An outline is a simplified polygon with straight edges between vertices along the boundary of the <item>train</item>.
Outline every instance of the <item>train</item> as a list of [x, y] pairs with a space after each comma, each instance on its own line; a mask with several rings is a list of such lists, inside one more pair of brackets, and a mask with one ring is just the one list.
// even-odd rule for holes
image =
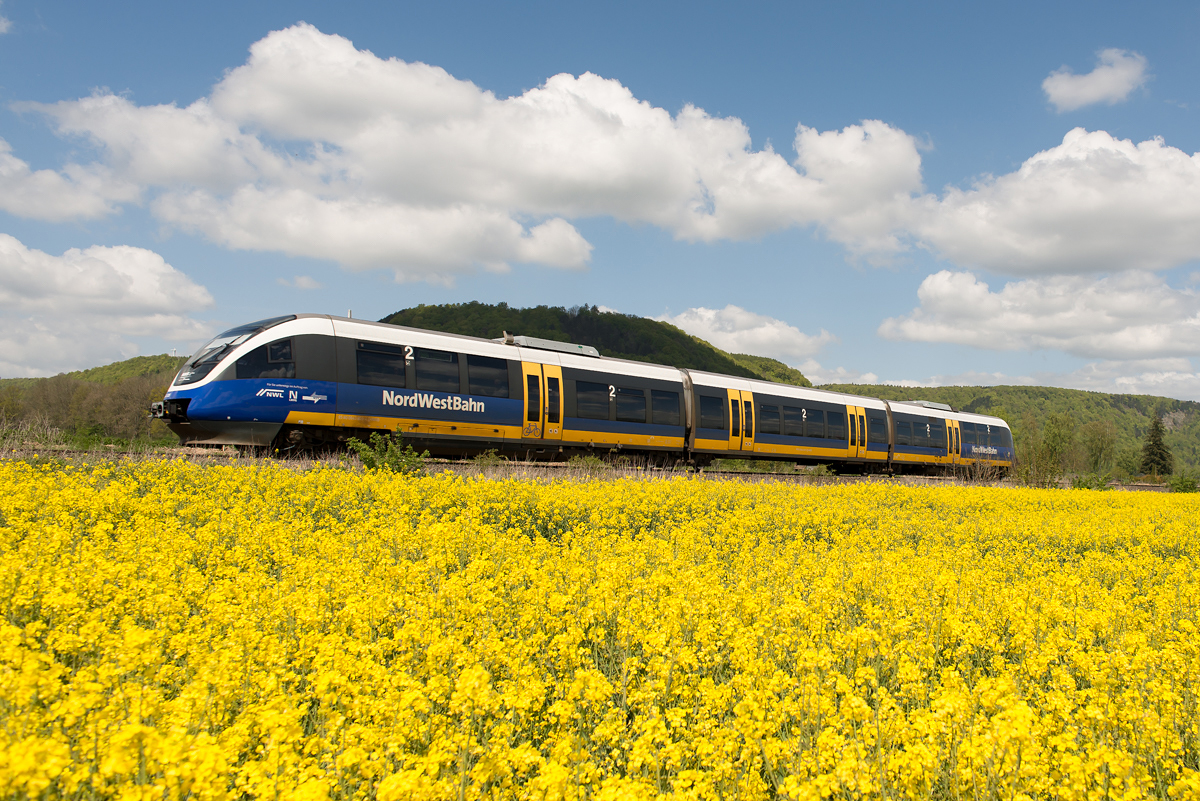
[[374, 432], [396, 433], [417, 450], [439, 456], [464, 458], [487, 452], [530, 460], [562, 460], [578, 454], [624, 454], [655, 464], [709, 465], [715, 459], [782, 459], [849, 473], [937, 472], [960, 465], [1009, 469], [1015, 460], [1011, 430], [1003, 419], [922, 401], [894, 401], [603, 356], [593, 347], [510, 334], [491, 340], [322, 314], [294, 314], [256, 321], [224, 331], [188, 358], [150, 414], [165, 421], [183, 444], [233, 446], [282, 452], [339, 447], [352, 437], [365, 441]]

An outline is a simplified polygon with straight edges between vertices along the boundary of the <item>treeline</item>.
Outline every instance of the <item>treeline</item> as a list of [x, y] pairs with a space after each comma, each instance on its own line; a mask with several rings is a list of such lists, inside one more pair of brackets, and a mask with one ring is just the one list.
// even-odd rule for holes
[[102, 442], [160, 444], [170, 444], [178, 441], [162, 422], [149, 418], [148, 411], [151, 403], [161, 399], [184, 358], [159, 355], [132, 359], [101, 367], [45, 378], [0, 380], [0, 425], [7, 433], [21, 428], [58, 429], [73, 445], [86, 446]]
[[1111, 474], [1114, 478], [1127, 479], [1150, 472], [1141, 468], [1146, 438], [1157, 417], [1160, 421], [1164, 446], [1172, 453], [1175, 470], [1194, 470], [1200, 466], [1200, 403], [1147, 395], [1113, 394], [1059, 388], [1022, 386], [913, 388], [881, 385], [826, 385], [821, 388], [894, 400], [925, 400], [949, 404], [958, 410], [999, 415], [1012, 426], [1018, 459], [1029, 468], [1040, 463], [1040, 470], [1057, 471], [1061, 474]]
[[667, 323], [626, 314], [601, 311], [595, 306], [513, 308], [504, 303], [488, 304], [473, 301], [467, 303], [418, 306], [398, 311], [380, 320], [385, 323], [490, 339], [498, 338], [505, 331], [511, 334], [593, 346], [604, 356], [809, 386], [810, 382], [797, 370], [771, 358], [728, 353]]

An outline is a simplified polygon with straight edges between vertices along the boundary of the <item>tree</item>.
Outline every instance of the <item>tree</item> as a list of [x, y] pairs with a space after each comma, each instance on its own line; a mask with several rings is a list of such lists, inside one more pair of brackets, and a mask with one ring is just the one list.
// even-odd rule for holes
[[1147, 432], [1142, 451], [1141, 468], [1144, 473], [1167, 476], [1172, 474], [1174, 465], [1174, 457], [1164, 441], [1164, 427], [1161, 416], [1156, 413]]
[[1111, 468], [1115, 455], [1115, 448], [1117, 440], [1117, 432], [1115, 424], [1110, 420], [1093, 420], [1080, 428], [1080, 438], [1084, 448], [1088, 472], [1098, 474], [1106, 471]]
[[1040, 430], [1035, 417], [1027, 412], [1021, 425], [1018, 446], [1018, 476], [1022, 483], [1043, 488], [1056, 485], [1064, 470], [1064, 461], [1074, 441], [1075, 433], [1075, 420], [1070, 414], [1052, 414], [1047, 417], [1044, 427]]

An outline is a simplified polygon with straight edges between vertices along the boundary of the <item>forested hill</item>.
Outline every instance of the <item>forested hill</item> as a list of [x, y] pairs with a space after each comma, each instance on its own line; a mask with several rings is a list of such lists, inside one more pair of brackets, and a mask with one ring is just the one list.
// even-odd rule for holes
[[1008, 420], [1019, 440], [1032, 419], [1040, 426], [1051, 414], [1068, 415], [1080, 433], [1089, 423], [1111, 421], [1116, 428], [1118, 454], [1122, 449], [1128, 453], [1139, 448], [1155, 413], [1162, 414], [1166, 431], [1166, 441], [1176, 458], [1178, 467], [1200, 467], [1200, 403], [1147, 395], [1115, 394], [1045, 387], [1017, 386], [913, 388], [883, 385], [823, 385], [823, 389], [894, 400], [925, 400], [949, 404], [959, 410], [994, 414]]
[[379, 322], [491, 339], [499, 338], [505, 330], [511, 334], [593, 346], [604, 356], [809, 386], [810, 382], [798, 371], [778, 361], [764, 357], [727, 353], [667, 323], [630, 315], [600, 311], [594, 306], [513, 308], [504, 303], [494, 305], [475, 302], [457, 304], [423, 305], [395, 312]]

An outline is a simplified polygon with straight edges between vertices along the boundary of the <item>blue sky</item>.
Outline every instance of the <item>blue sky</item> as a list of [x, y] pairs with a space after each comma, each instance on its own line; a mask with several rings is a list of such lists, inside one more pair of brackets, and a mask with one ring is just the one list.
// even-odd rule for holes
[[297, 310], [379, 317], [414, 304], [477, 300], [521, 305], [586, 303], [670, 321], [723, 347], [777, 357], [823, 381], [1046, 384], [1200, 399], [1200, 156], [1200, 8], [1192, 4], [924, 5], [822, 4], [522, 4], [209, 4], [188, 9], [140, 2], [105, 6], [7, 1], [0, 45], [0, 290], [0, 376], [41, 375], [174, 348], [185, 350], [226, 325]]

